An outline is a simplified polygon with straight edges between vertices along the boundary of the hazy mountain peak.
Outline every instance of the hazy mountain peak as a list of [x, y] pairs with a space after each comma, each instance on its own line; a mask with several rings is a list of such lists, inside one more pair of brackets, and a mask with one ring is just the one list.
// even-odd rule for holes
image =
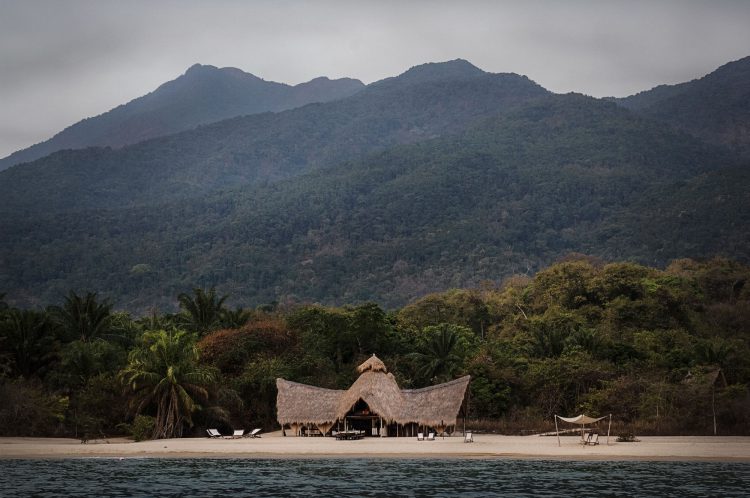
[[456, 59], [451, 61], [431, 63], [427, 63], [415, 66], [398, 76], [401, 80], [423, 81], [434, 80], [459, 79], [478, 76], [486, 73], [464, 59]]
[[62, 149], [78, 149], [94, 146], [118, 147], [190, 129], [205, 124], [242, 115], [281, 111], [315, 102], [325, 102], [348, 97], [365, 86], [358, 80], [346, 78], [334, 80], [323, 77], [295, 86], [268, 81], [234, 67], [219, 68], [215, 66], [196, 63], [175, 79], [164, 83], [152, 92], [97, 116], [85, 119], [63, 130], [50, 139], [0, 159], [0, 171], [16, 164], [32, 161]]

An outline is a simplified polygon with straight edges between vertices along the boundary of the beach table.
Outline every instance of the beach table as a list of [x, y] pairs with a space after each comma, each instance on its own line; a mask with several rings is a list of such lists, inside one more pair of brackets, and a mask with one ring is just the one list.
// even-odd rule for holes
[[336, 440], [356, 440], [361, 439], [365, 436], [359, 431], [353, 430], [351, 431], [341, 431], [336, 434]]

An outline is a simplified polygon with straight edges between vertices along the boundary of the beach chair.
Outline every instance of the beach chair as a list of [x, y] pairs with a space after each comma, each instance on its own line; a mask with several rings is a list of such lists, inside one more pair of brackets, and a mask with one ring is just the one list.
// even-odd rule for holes
[[435, 439], [436, 433], [432, 432], [429, 432], [427, 437], [426, 440], [429, 441], [435, 441]]
[[471, 432], [466, 432], [464, 436], [464, 442], [467, 443], [474, 442], [473, 437], [473, 433]]
[[417, 440], [420, 441], [424, 441], [425, 438], [423, 433], [419, 432], [417, 436]]
[[598, 445], [599, 443], [599, 434], [595, 432], [591, 433], [590, 433], [588, 437], [584, 442], [585, 445]]
[[260, 428], [256, 428], [251, 431], [242, 437], [259, 438], [262, 437], [258, 434], [263, 430]]
[[238, 430], [234, 430], [234, 432], [232, 436], [229, 437], [233, 439], [236, 438], [242, 438], [244, 434], [244, 429], [236, 429]]
[[217, 429], [207, 429], [208, 437], [211, 438], [221, 438], [222, 436]]

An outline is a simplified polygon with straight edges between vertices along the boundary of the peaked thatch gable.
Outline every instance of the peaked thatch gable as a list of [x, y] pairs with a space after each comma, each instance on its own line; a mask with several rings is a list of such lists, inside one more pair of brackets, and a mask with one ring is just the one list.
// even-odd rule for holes
[[385, 422], [403, 424], [415, 423], [434, 427], [455, 425], [470, 380], [467, 376], [442, 384], [414, 390], [401, 390], [392, 374], [388, 372], [382, 361], [374, 355], [357, 368], [361, 375], [347, 391], [326, 389], [278, 379], [277, 413], [279, 424], [331, 424], [338, 420], [342, 420], [360, 399]]

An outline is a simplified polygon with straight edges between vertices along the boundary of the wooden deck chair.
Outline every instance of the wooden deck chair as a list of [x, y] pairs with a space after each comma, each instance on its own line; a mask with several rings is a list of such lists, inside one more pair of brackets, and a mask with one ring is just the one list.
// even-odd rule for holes
[[467, 443], [474, 442], [473, 437], [473, 433], [471, 432], [466, 432], [464, 436], [464, 442]]
[[255, 428], [250, 432], [244, 435], [244, 437], [256, 438], [260, 438], [261, 436], [258, 434], [263, 430], [260, 428]]
[[207, 429], [208, 437], [211, 438], [221, 438], [222, 436], [217, 429]]
[[234, 439], [235, 438], [242, 438], [244, 434], [244, 429], [236, 429], [238, 430], [234, 430], [234, 432], [232, 436], [230, 438]]
[[599, 443], [599, 434], [596, 432], [592, 432], [594, 433], [590, 433], [588, 437], [584, 443], [586, 445], [598, 445]]
[[427, 437], [426, 440], [429, 441], [435, 441], [435, 439], [436, 433], [432, 432], [429, 432]]
[[417, 435], [417, 440], [420, 441], [424, 441], [425, 438], [423, 433], [419, 432]]

